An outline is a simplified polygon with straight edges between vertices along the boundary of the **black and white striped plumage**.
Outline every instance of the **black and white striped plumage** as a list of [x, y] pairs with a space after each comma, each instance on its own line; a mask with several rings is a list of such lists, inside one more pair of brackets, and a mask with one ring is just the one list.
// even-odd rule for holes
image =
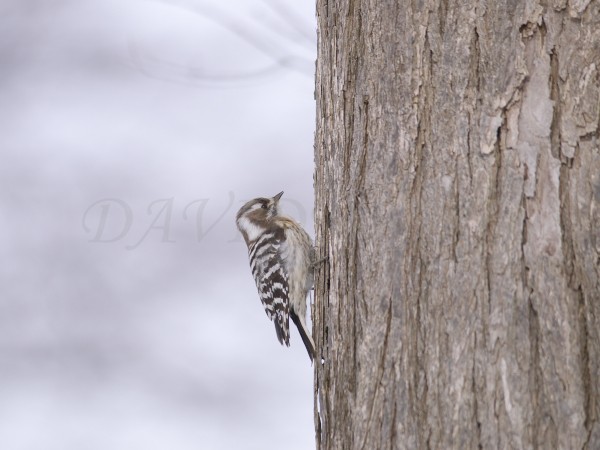
[[267, 315], [274, 323], [277, 336], [280, 343], [289, 346], [289, 317], [296, 324], [311, 359], [314, 357], [314, 344], [310, 333], [306, 326], [306, 298], [313, 284], [313, 272], [314, 250], [311, 239], [302, 227], [292, 219], [278, 214], [278, 203], [283, 191], [272, 198], [257, 198], [248, 202], [237, 212], [236, 223], [243, 236], [248, 248], [251, 271], [256, 283], [259, 295]]

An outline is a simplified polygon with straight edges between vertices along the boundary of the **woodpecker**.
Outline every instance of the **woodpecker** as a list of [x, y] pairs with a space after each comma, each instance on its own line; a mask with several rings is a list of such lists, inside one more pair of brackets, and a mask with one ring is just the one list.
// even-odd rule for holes
[[289, 317], [295, 323], [312, 362], [315, 354], [315, 346], [306, 324], [306, 298], [313, 285], [315, 252], [311, 238], [303, 228], [293, 219], [279, 214], [279, 201], [283, 191], [271, 198], [256, 198], [246, 203], [237, 213], [236, 224], [243, 237], [248, 248], [250, 266], [258, 291], [259, 296], [268, 317], [273, 320], [277, 337], [280, 343], [289, 346]]

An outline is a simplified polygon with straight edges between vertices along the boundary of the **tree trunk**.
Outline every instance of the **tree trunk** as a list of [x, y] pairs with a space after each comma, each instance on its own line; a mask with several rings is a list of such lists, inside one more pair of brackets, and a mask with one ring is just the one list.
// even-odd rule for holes
[[581, 0], [455, 2], [451, 1], [318, 0], [317, 123], [315, 161], [317, 247], [320, 257], [329, 256], [317, 272], [314, 318], [317, 348], [315, 414], [318, 449], [430, 448], [435, 449], [600, 449], [600, 1]]

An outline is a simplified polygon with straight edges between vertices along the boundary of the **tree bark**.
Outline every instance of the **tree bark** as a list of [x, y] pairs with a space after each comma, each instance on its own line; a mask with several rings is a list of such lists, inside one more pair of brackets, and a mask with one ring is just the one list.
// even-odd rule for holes
[[316, 230], [318, 255], [329, 258], [318, 270], [315, 286], [314, 327], [318, 356], [315, 365], [315, 415], [318, 449], [430, 448], [435, 449], [600, 449], [600, 1], [583, 0], [394, 1], [318, 0], [317, 125], [315, 140]]

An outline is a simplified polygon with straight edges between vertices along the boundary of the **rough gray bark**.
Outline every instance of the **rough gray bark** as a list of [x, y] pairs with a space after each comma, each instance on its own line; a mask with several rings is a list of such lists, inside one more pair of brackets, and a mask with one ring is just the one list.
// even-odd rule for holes
[[505, 0], [457, 1], [318, 0], [317, 124], [315, 158], [317, 249], [328, 260], [317, 273], [314, 320], [319, 359], [315, 366], [317, 446], [323, 449], [431, 448], [600, 449], [600, 2], [587, 0]]

